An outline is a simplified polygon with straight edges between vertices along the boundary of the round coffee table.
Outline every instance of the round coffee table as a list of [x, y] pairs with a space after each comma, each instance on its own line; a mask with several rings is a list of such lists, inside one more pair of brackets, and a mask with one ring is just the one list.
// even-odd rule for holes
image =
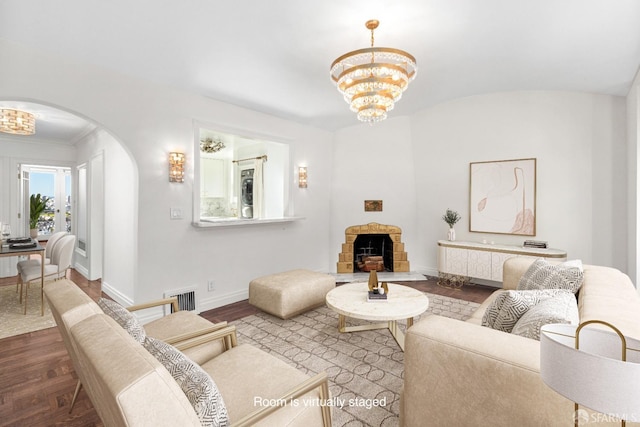
[[[407, 319], [407, 328], [413, 325], [413, 317], [424, 313], [428, 308], [429, 300], [423, 293], [410, 287], [392, 283], [388, 283], [388, 297], [386, 301], [379, 301], [371, 302], [367, 301], [368, 283], [358, 282], [337, 286], [326, 294], [326, 305], [338, 314], [338, 329], [341, 333], [388, 328], [400, 347], [404, 352], [404, 334], [398, 327], [396, 320]], [[355, 326], [346, 326], [346, 317], [372, 321], [383, 321], [383, 323]]]

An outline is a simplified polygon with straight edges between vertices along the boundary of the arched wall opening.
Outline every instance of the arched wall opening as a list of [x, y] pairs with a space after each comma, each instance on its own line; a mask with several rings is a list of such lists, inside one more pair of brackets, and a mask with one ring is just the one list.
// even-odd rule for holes
[[[36, 115], [36, 134], [32, 136], [16, 136], [0, 133], [0, 160], [2, 164], [2, 184], [0, 188], [0, 199], [2, 203], [0, 217], [15, 221], [11, 214], [18, 204], [18, 176], [14, 172], [19, 164], [46, 165], [62, 165], [71, 168], [72, 182], [71, 201], [73, 222], [71, 233], [83, 233], [82, 244], [77, 246], [74, 255], [74, 268], [90, 280], [101, 279], [104, 291], [115, 298], [125, 302], [133, 301], [137, 254], [138, 168], [135, 160], [128, 148], [119, 137], [95, 120], [81, 113], [57, 104], [35, 99], [8, 98], [0, 96], [0, 107], [20, 107], [27, 111], [34, 110]], [[84, 121], [87, 126], [76, 131], [69, 126], [76, 126]], [[68, 139], [70, 135], [75, 135], [72, 140]], [[38, 122], [41, 129], [38, 133]], [[77, 229], [80, 223], [82, 230]]]

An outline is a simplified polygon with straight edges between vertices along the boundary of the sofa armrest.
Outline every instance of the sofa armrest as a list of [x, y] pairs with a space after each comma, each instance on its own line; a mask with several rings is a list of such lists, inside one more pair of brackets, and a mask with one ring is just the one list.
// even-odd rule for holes
[[131, 311], [131, 312], [144, 309], [171, 304], [173, 308], [173, 312], [176, 312], [180, 310], [177, 297], [173, 296], [175, 297], [166, 298], [141, 304], [129, 306], [127, 310]]
[[539, 373], [539, 342], [477, 325], [431, 314], [408, 330], [405, 345], [405, 373], [401, 420], [401, 425], [409, 427], [431, 425], [489, 425], [494, 426], [565, 425], [572, 420], [573, 404], [544, 384]]
[[[330, 397], [329, 392], [327, 375], [324, 371], [300, 384], [280, 397], [275, 401], [289, 402], [302, 396], [317, 388], [321, 392], [319, 397], [321, 401], [326, 401]], [[233, 427], [248, 427], [254, 425], [279, 409], [283, 408], [283, 406], [273, 405], [269, 405], [261, 408], [247, 415], [233, 424]], [[331, 427], [331, 418], [330, 407], [326, 405], [321, 406], [323, 422], [324, 427]]]
[[186, 340], [173, 344], [177, 349], [181, 351], [210, 342], [221, 340], [223, 341], [225, 351], [237, 346], [236, 326], [227, 326], [221, 329], [218, 329], [208, 333], [198, 335]]

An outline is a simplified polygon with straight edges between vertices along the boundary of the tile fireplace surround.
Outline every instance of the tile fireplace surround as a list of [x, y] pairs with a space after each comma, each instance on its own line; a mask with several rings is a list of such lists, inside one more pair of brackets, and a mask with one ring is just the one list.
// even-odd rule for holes
[[342, 248], [337, 265], [337, 273], [354, 273], [354, 243], [359, 235], [373, 234], [380, 235], [388, 234], [393, 243], [393, 272], [410, 272], [410, 265], [408, 259], [407, 254], [404, 250], [404, 244], [401, 240], [402, 231], [400, 227], [375, 223], [371, 223], [364, 225], [357, 225], [346, 228], [345, 233], [345, 243], [342, 244]]

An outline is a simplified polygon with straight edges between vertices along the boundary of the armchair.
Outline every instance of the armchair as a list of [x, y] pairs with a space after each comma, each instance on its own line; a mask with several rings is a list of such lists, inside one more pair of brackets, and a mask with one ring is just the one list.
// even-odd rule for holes
[[[186, 341], [174, 346], [181, 351], [213, 341], [221, 340], [225, 347], [223, 353], [201, 365], [203, 369], [215, 382], [226, 404], [232, 427], [251, 427], [273, 415], [276, 419], [268, 419], [269, 425], [289, 425], [285, 420], [297, 419], [296, 425], [318, 425], [318, 419], [322, 418], [322, 427], [331, 427], [331, 414], [329, 405], [305, 405], [305, 398], [312, 402], [326, 402], [330, 397], [327, 374], [322, 372], [309, 378], [280, 360], [256, 348], [246, 344], [238, 346], [235, 326], [227, 326], [216, 331]], [[272, 402], [289, 402], [291, 405], [272, 405], [260, 406], [255, 404], [256, 396]], [[298, 402], [297, 407], [291, 402]]]

